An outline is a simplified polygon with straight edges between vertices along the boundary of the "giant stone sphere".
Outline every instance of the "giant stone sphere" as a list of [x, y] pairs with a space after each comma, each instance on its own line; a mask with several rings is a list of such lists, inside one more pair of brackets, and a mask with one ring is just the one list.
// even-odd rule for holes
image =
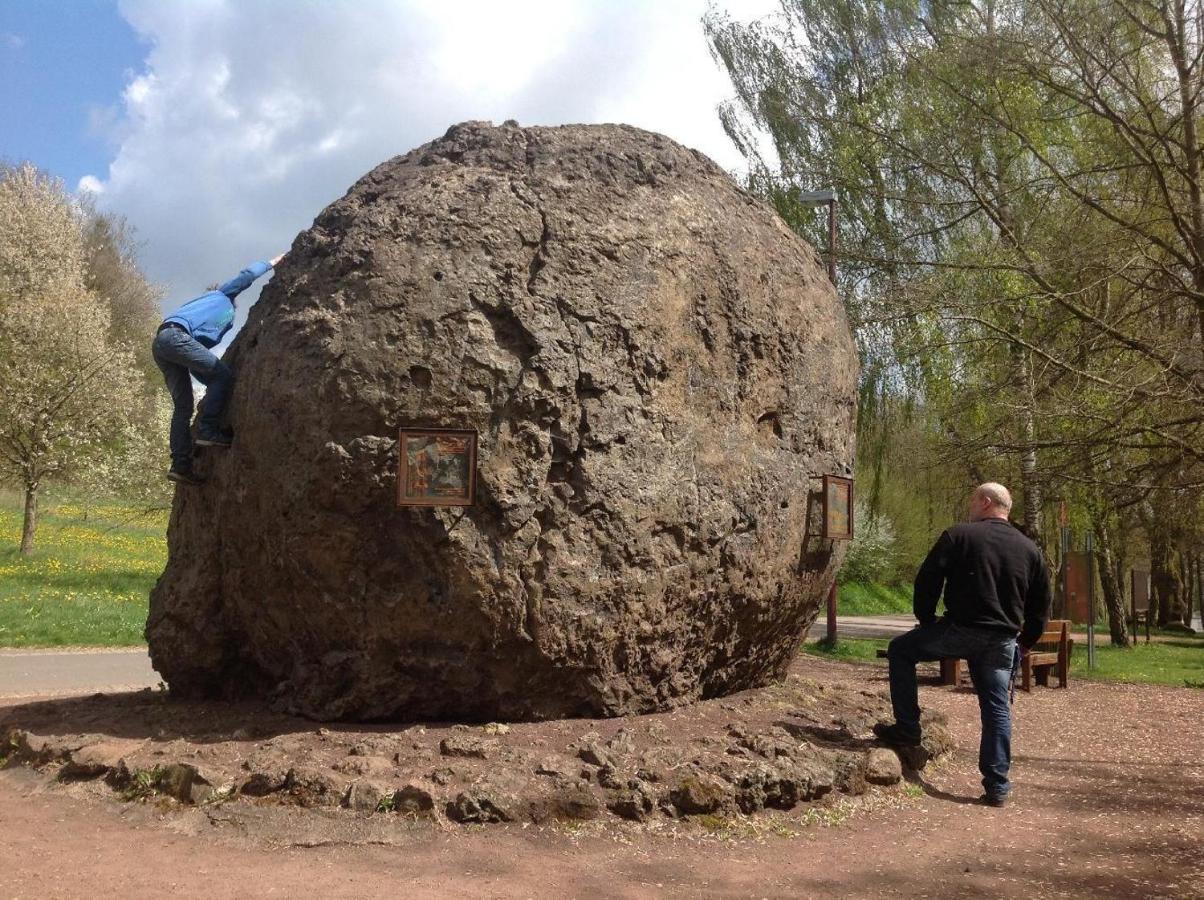
[[[640, 713], [765, 684], [782, 675], [832, 583], [842, 550], [818, 537], [818, 476], [851, 470], [857, 359], [844, 312], [814, 251], [707, 158], [656, 134], [624, 126], [522, 127], [467, 123], [369, 172], [297, 238], [226, 356], [238, 378], [228, 417], [237, 437], [231, 450], [204, 449], [195, 464], [208, 483], [177, 490], [169, 530], [169, 562], [152, 595], [147, 634], [153, 662], [176, 696], [269, 697], [278, 708], [321, 719], [524, 719]], [[398, 507], [398, 435], [403, 425], [477, 429], [480, 454], [476, 504], [466, 509]]]

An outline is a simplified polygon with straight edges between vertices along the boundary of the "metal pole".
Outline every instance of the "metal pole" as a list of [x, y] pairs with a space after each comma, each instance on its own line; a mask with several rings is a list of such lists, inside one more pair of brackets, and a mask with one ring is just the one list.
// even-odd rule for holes
[[1095, 577], [1093, 547], [1093, 534], [1088, 530], [1086, 537], [1088, 612], [1088, 669], [1095, 669], [1095, 622], [1096, 616], [1094, 583]]

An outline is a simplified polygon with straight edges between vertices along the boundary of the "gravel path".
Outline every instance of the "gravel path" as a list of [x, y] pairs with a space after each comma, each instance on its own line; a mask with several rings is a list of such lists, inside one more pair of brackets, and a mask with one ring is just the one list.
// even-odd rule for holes
[[[794, 833], [726, 836], [669, 824], [650, 830], [502, 827], [401, 832], [390, 845], [286, 846], [216, 825], [200, 811], [162, 813], [153, 806], [96, 801], [54, 789], [23, 769], [0, 773], [0, 897], [113, 896], [131, 897], [366, 896], [404, 891], [407, 896], [550, 897], [880, 897], [1204, 897], [1204, 756], [1201, 745], [1204, 690], [1078, 682], [1068, 690], [1040, 689], [1016, 699], [1015, 800], [1003, 811], [972, 804], [979, 791], [976, 772], [977, 706], [970, 690], [924, 687], [921, 701], [946, 711], [960, 749], [928, 779], [920, 798], [876, 794], [878, 803], [833, 827], [813, 826]], [[803, 658], [799, 663], [811, 677], [882, 689], [883, 669]]]

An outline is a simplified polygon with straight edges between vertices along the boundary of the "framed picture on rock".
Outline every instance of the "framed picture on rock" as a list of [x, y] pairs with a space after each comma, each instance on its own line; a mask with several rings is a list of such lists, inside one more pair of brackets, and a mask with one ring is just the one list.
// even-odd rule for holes
[[841, 476], [823, 475], [823, 538], [829, 540], [852, 540], [854, 531], [854, 502], [853, 479]]
[[474, 505], [477, 468], [477, 432], [473, 430], [418, 428], [401, 428], [399, 435], [398, 506], [467, 507]]

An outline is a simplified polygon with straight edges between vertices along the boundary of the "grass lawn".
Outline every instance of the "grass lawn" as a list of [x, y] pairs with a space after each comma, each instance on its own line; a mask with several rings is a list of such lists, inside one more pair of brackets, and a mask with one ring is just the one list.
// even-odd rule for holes
[[[1141, 644], [1131, 648], [1114, 648], [1105, 642], [1097, 643], [1096, 668], [1092, 671], [1087, 664], [1087, 649], [1084, 641], [1076, 640], [1071, 663], [1071, 682], [1078, 678], [1135, 683], [1151, 683], [1204, 688], [1204, 637], [1197, 636], [1166, 640], [1159, 643]], [[885, 666], [885, 660], [877, 660], [876, 651], [887, 646], [887, 640], [863, 639], [841, 639], [832, 647], [823, 642], [806, 642], [802, 648], [804, 653], [848, 661], [871, 662]]]
[[839, 584], [837, 610], [839, 615], [862, 616], [901, 614], [910, 614], [912, 610], [912, 588], [908, 586], [890, 586], [874, 583], [851, 582]]
[[24, 558], [18, 554], [21, 526], [20, 499], [10, 494], [0, 494], [0, 647], [69, 646], [120, 646], [142, 644], [150, 591], [166, 562], [166, 510], [144, 515], [139, 509], [115, 504], [83, 506], [77, 503], [44, 499], [33, 555]]

